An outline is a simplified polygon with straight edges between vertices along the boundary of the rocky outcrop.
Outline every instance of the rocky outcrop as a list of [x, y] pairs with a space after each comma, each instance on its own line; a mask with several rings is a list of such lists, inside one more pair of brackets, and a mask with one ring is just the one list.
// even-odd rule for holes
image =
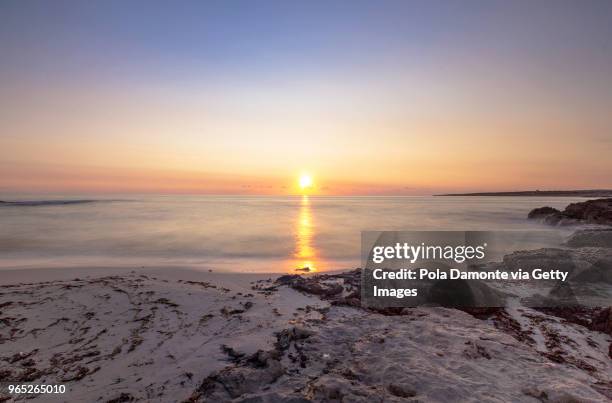
[[[187, 402], [293, 403], [326, 402], [398, 403], [407, 402], [491, 401], [608, 402], [609, 371], [608, 346], [601, 343], [602, 337], [582, 327], [561, 326], [555, 318], [529, 310], [514, 313], [520, 321], [507, 314], [507, 321], [517, 328], [509, 332], [495, 320], [482, 321], [458, 311], [441, 308], [415, 308], [401, 316], [390, 316], [346, 307], [332, 306], [321, 321], [305, 323], [306, 329], [294, 328], [278, 333], [274, 353], [260, 353], [260, 357], [234, 364], [203, 379]], [[539, 346], [535, 339], [544, 340]]]
[[357, 269], [352, 271], [335, 274], [321, 274], [313, 276], [289, 275], [280, 276], [276, 281], [277, 284], [288, 286], [303, 293], [316, 295], [325, 300], [337, 305], [360, 306], [361, 269]]
[[606, 199], [599, 199], [578, 203], [574, 203], [567, 206], [563, 213], [565, 216], [590, 223], [608, 225], [612, 225], [612, 198], [608, 198]]
[[612, 198], [606, 198], [602, 199], [590, 200], [583, 202], [569, 204], [562, 212], [551, 207], [543, 207], [532, 210], [528, 215], [528, 219], [538, 219], [548, 224], [555, 225], [589, 224], [612, 225]]
[[535, 250], [521, 251], [517, 251], [504, 256], [502, 264], [502, 268], [509, 271], [524, 270], [530, 270], [536, 268], [552, 268], [568, 273], [568, 280], [579, 283], [598, 283], [602, 282], [612, 284], [612, 250], [609, 248], [599, 248], [586, 247], [574, 249], [544, 248]]
[[[285, 285], [304, 293], [318, 296], [334, 305], [358, 307], [386, 315], [396, 315], [403, 314], [403, 307], [387, 303], [382, 298], [378, 299], [379, 305], [370, 300], [368, 304], [362, 304], [361, 295], [361, 289], [362, 273], [360, 268], [352, 271], [335, 274], [321, 274], [307, 277], [299, 275], [285, 275], [278, 278], [275, 282], [280, 285]], [[476, 280], [437, 280], [437, 281], [420, 281], [421, 295], [413, 299], [411, 304], [405, 307], [411, 307], [423, 305], [451, 307], [469, 312], [475, 307], [503, 307], [506, 295], [490, 287], [486, 283]], [[398, 285], [389, 279], [389, 289]], [[384, 284], [383, 280], [378, 284]]]
[[510, 271], [516, 271], [520, 269], [543, 267], [554, 267], [560, 270], [572, 273], [575, 269], [577, 264], [577, 254], [569, 250], [554, 248], [542, 248], [542, 249], [513, 252], [503, 257], [503, 266]]
[[612, 248], [612, 229], [591, 229], [579, 230], [573, 233], [567, 241], [565, 245], [572, 247], [589, 247]]
[[[282, 363], [283, 356], [287, 355], [291, 363], [297, 363], [299, 367], [304, 368], [308, 357], [302, 354], [301, 344], [315, 333], [311, 331], [297, 326], [277, 333], [277, 339], [273, 349], [266, 351], [260, 350], [248, 357], [244, 354], [235, 352], [232, 348], [232, 360], [233, 364], [207, 376], [186, 402], [215, 401], [226, 401], [267, 388], [285, 374], [286, 370]], [[270, 401], [291, 401], [277, 395]], [[268, 399], [261, 398], [253, 401], [267, 401]], [[299, 360], [294, 357], [299, 354]]]
[[313, 294], [327, 299], [332, 298], [342, 293], [343, 289], [341, 284], [326, 281], [329, 276], [325, 275], [310, 277], [303, 277], [299, 275], [285, 275], [278, 278], [277, 283], [289, 286], [299, 291], [305, 292], [309, 294]]
[[547, 207], [542, 207], [534, 209], [528, 214], [528, 218], [531, 219], [541, 219], [549, 216], [553, 214], [557, 214], [561, 212], [560, 211], [554, 208], [546, 206]]

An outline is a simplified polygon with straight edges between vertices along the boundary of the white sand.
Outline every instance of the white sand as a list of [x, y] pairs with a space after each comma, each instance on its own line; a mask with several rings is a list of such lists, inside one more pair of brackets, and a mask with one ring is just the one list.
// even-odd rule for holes
[[[150, 269], [135, 270], [102, 268], [89, 270], [23, 270], [0, 273], [4, 286], [0, 290], [0, 374], [5, 380], [18, 378], [41, 384], [66, 384], [66, 395], [38, 395], [32, 401], [141, 401], [168, 402], [181, 401], [292, 402], [321, 401], [338, 402], [446, 401], [609, 402], [612, 391], [612, 361], [607, 355], [610, 336], [515, 306], [507, 311], [523, 331], [533, 331], [535, 341], [520, 342], [508, 332], [498, 329], [492, 321], [480, 320], [457, 310], [437, 308], [417, 308], [405, 316], [386, 316], [354, 308], [335, 306], [285, 287], [267, 291], [269, 275]], [[554, 362], [545, 355], [555, 351], [563, 355], [565, 362]], [[247, 358], [259, 350], [268, 352], [256, 360]], [[285, 339], [275, 335], [286, 328]], [[560, 338], [560, 343], [552, 347], [552, 338]]]
[[[246, 354], [271, 347], [274, 332], [281, 330], [293, 319], [297, 308], [311, 304], [326, 305], [320, 301], [285, 288], [267, 296], [251, 289], [251, 282], [268, 279], [267, 275], [198, 272], [185, 270], [142, 270], [134, 271], [119, 269], [83, 271], [88, 276], [77, 276], [77, 270], [48, 270], [20, 270], [0, 273], [3, 283], [13, 286], [0, 288], [1, 312], [0, 370], [21, 374], [31, 368], [37, 371], [32, 382], [49, 384], [66, 383], [68, 390], [65, 396], [38, 396], [44, 401], [105, 401], [126, 392], [139, 398], [169, 401], [187, 399], [195, 385], [211, 372], [228, 365], [228, 356], [220, 350], [220, 344], [227, 344]], [[7, 361], [20, 352], [31, 355], [13, 363]], [[87, 374], [79, 381], [61, 382], [77, 375]], [[33, 280], [47, 281], [43, 283], [15, 285]], [[184, 281], [207, 282], [211, 285], [191, 284]], [[104, 273], [112, 276], [98, 277]], [[241, 309], [244, 313], [232, 313]]]

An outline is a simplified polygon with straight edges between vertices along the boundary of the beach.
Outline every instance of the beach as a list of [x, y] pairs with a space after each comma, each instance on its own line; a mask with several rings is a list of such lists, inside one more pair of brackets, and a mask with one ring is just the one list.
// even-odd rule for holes
[[612, 1], [208, 1], [3, 1], [0, 7], [0, 402], [157, 403], [589, 403], [612, 402], [612, 32]]
[[[603, 402], [612, 398], [612, 367], [608, 349], [612, 336], [561, 318], [519, 306], [510, 307], [503, 313], [484, 318], [450, 308], [413, 308], [391, 315], [373, 312], [330, 299], [308, 287], [298, 290], [270, 275], [144, 269], [130, 271], [116, 270], [73, 278], [74, 271], [56, 271], [52, 281], [38, 270], [21, 271], [2, 285], [0, 299], [2, 328], [0, 372], [3, 381], [66, 385], [67, 393], [27, 396], [34, 401], [172, 402], [176, 401], [295, 402], [320, 401], [502, 401]], [[351, 289], [347, 274], [329, 274], [327, 279], [310, 278], [325, 287], [333, 282]]]
[[[361, 304], [361, 269], [325, 271], [298, 266], [287, 272], [251, 272], [239, 266], [232, 271], [183, 266], [123, 266], [21, 268], [0, 270], [0, 382], [15, 384], [65, 385], [65, 393], [8, 394], [6, 388], [1, 391], [0, 401], [201, 402], [314, 402], [493, 401], [602, 402], [612, 400], [612, 310], [606, 305], [579, 308], [531, 308], [518, 293], [506, 298], [502, 307], [455, 309], [431, 306], [404, 308], [377, 308]], [[505, 272], [529, 262], [541, 268], [553, 263], [567, 268], [574, 284], [610, 281], [609, 206], [607, 200], [572, 204], [562, 211], [546, 206], [515, 214], [513, 206], [506, 220], [571, 235], [561, 249], [548, 247], [514, 251], [487, 265], [495, 272]], [[312, 211], [307, 231], [296, 230], [294, 257], [305, 250], [318, 257]], [[47, 213], [21, 209], [26, 215]], [[315, 211], [316, 199], [306, 204]]]
[[108, 401], [125, 394], [141, 400], [160, 401], [180, 401], [187, 400], [200, 381], [213, 371], [222, 369], [231, 363], [231, 358], [223, 349], [223, 344], [247, 355], [272, 348], [275, 333], [284, 329], [292, 322], [308, 320], [318, 313], [304, 314], [306, 307], [320, 306], [322, 302], [288, 289], [271, 292], [261, 291], [271, 283], [265, 275], [203, 273], [177, 270], [167, 271], [129, 271], [108, 269], [106, 275], [100, 275], [102, 268], [96, 274], [73, 278], [74, 272], [57, 270], [52, 275], [36, 270], [21, 271], [11, 280], [10, 274], [2, 273], [3, 283], [1, 287], [0, 306], [2, 325], [2, 360], [0, 366], [1, 381], [30, 382], [49, 384], [66, 383], [67, 395], [38, 395], [40, 401]]

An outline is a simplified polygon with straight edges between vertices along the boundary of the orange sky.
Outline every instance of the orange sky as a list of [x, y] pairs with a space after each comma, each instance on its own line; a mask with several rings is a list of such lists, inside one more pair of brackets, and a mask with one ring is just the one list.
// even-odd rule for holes
[[[307, 170], [315, 177], [315, 194], [429, 194], [443, 192], [612, 188], [612, 60], [609, 14], [565, 6], [539, 9], [537, 5], [497, 5], [466, 10], [445, 6], [387, 4], [376, 12], [356, 5], [349, 10], [310, 5], [306, 11], [274, 6], [267, 12], [199, 4], [189, 16], [178, 10], [125, 10], [119, 3], [111, 9], [80, 10], [90, 6], [74, 4], [69, 13], [50, 13], [15, 3], [0, 13], [0, 49], [5, 66], [0, 71], [0, 192], [123, 193], [299, 194], [296, 184], [299, 173]], [[163, 33], [153, 22], [163, 18]]]
[[117, 97], [118, 88], [90, 88], [86, 95], [79, 91], [36, 90], [37, 98], [20, 101], [16, 93], [11, 115], [2, 120], [3, 136], [0, 140], [0, 189], [10, 192], [162, 192], [230, 194], [285, 194], [298, 192], [296, 181], [300, 172], [308, 170], [315, 178], [314, 194], [428, 194], [441, 192], [491, 190], [594, 188], [611, 187], [610, 141], [596, 136], [607, 129], [607, 123], [587, 119], [582, 120], [565, 105], [552, 105], [556, 100], [550, 99], [538, 106], [525, 89], [524, 104], [504, 105], [504, 114], [492, 109], [482, 100], [469, 105], [476, 93], [445, 93], [428, 106], [408, 95], [399, 105], [390, 101], [399, 94], [389, 89], [386, 95], [371, 96], [364, 87], [361, 95], [347, 96], [358, 83], [335, 84], [336, 99], [300, 85], [280, 90], [273, 87], [258, 94], [229, 100], [229, 94], [208, 100], [205, 89], [193, 99], [177, 99], [184, 88], [175, 88], [176, 93], [146, 97], [139, 88]]

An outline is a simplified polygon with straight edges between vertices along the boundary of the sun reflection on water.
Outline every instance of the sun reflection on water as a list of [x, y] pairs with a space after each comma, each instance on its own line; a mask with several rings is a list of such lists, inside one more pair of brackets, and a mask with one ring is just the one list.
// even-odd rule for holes
[[317, 271], [317, 252], [313, 244], [314, 230], [312, 213], [310, 204], [311, 202], [307, 195], [303, 195], [300, 204], [300, 208], [298, 218], [296, 222], [295, 238], [296, 238], [295, 250], [293, 255], [293, 259], [290, 263], [293, 269], [302, 269], [306, 271]]

